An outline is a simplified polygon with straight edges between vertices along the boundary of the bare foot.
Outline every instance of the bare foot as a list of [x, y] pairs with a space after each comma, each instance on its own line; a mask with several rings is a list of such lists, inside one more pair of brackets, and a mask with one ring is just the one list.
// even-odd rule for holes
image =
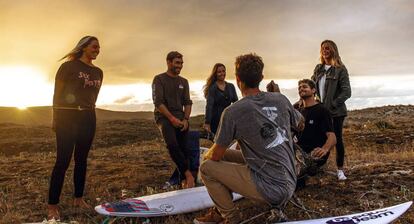
[[81, 197], [79, 198], [74, 198], [73, 203], [73, 207], [84, 209], [90, 210], [88, 209], [93, 209], [92, 206], [91, 206], [85, 202], [85, 200]]
[[185, 181], [184, 179], [181, 183], [181, 187], [184, 189], [188, 188], [187, 187], [186, 179]]
[[195, 180], [192, 174], [188, 169], [185, 173], [186, 180], [182, 180], [181, 185], [183, 189], [190, 188], [196, 187], [195, 186]]
[[195, 182], [194, 178], [190, 172], [190, 175], [186, 175], [186, 181], [185, 179], [186, 185], [185, 189], [186, 188], [191, 188], [195, 187]]
[[47, 219], [50, 220], [60, 221], [60, 218], [58, 205], [54, 205], [48, 204], [47, 207], [48, 215]]

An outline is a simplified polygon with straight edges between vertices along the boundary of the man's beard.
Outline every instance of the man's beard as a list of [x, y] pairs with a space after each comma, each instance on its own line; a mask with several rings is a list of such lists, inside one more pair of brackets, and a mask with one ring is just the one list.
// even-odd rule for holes
[[176, 73], [177, 75], [180, 74], [181, 69], [177, 68], [174, 68], [175, 75]]
[[172, 68], [168, 70], [170, 71], [170, 72], [176, 75], [179, 75], [181, 70], [182, 69], [179, 69], [175, 67]]
[[306, 100], [315, 96], [311, 95], [306, 95], [305, 96], [301, 96], [299, 97], [303, 100]]

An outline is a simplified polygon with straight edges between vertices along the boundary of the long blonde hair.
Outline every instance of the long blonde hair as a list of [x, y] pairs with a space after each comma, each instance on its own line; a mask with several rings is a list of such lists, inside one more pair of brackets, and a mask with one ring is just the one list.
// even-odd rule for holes
[[322, 55], [323, 50], [322, 46], [325, 44], [329, 46], [331, 52], [332, 58], [331, 57], [332, 66], [337, 67], [343, 66], [343, 64], [339, 55], [339, 52], [336, 44], [331, 40], [325, 40], [321, 43], [320, 48], [320, 60], [322, 64], [327, 64]]
[[60, 61], [66, 58], [70, 61], [72, 61], [78, 59], [82, 56], [83, 52], [83, 49], [88, 46], [91, 42], [95, 40], [98, 41], [98, 40], [96, 37], [92, 36], [86, 36], [80, 39], [80, 40], [74, 49], [73, 49], [63, 57], [58, 61]]
[[213, 68], [211, 73], [209, 77], [207, 78], [206, 83], [203, 87], [203, 90], [205, 98], [207, 99], [208, 95], [209, 88], [217, 81], [217, 71], [219, 67], [224, 67], [224, 69], [226, 69], [225, 65], [221, 63], [216, 63]]

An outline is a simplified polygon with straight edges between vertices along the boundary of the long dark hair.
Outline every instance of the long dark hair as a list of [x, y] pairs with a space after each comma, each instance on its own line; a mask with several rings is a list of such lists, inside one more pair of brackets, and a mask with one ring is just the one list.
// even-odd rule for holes
[[203, 88], [204, 95], [207, 100], [209, 88], [217, 81], [217, 71], [219, 67], [224, 67], [226, 69], [225, 65], [221, 63], [216, 63], [213, 68], [211, 73], [209, 77], [207, 78], [206, 83]]
[[74, 49], [73, 49], [63, 57], [58, 61], [60, 61], [66, 58], [70, 61], [72, 61], [78, 59], [82, 56], [83, 52], [83, 48], [87, 47], [91, 42], [95, 40], [98, 41], [98, 40], [96, 37], [92, 36], [86, 36], [80, 39], [80, 40]]

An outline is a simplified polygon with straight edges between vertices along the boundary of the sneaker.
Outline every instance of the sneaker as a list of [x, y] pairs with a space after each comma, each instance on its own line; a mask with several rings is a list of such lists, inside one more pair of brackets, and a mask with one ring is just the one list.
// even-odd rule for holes
[[344, 173], [343, 170], [337, 170], [337, 174], [338, 180], [342, 181], [340, 180], [346, 180], [347, 178]]
[[195, 224], [214, 224], [221, 223], [224, 221], [225, 221], [216, 207], [213, 207], [212, 209], [211, 207], [206, 215], [195, 218], [193, 222]]

